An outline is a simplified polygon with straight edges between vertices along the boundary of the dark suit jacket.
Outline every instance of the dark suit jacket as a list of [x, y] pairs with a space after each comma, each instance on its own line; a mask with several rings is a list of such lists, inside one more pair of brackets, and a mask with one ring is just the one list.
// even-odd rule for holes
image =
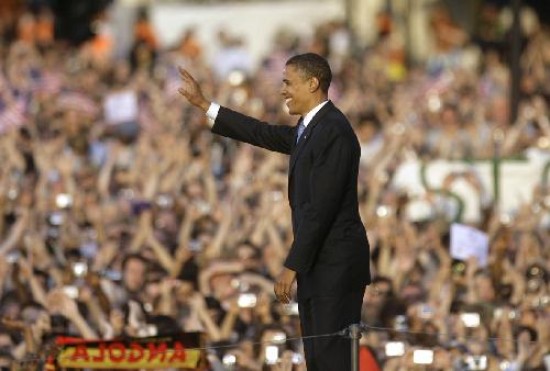
[[294, 240], [285, 263], [286, 267], [297, 272], [298, 301], [314, 296], [338, 295], [361, 290], [370, 282], [369, 246], [365, 230], [358, 211], [357, 187], [360, 147], [356, 136], [346, 117], [329, 100], [314, 117], [305, 130], [300, 140], [296, 145], [297, 127], [270, 125], [221, 106], [212, 132], [257, 146], [290, 155], [288, 190], [294, 236]]

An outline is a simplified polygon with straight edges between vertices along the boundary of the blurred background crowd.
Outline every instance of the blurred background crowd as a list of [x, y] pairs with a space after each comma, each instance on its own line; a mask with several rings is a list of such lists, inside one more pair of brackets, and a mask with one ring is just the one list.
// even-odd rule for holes
[[[375, 42], [362, 46], [346, 23], [338, 20], [318, 24], [309, 38], [281, 29], [260, 64], [254, 67], [245, 37], [220, 30], [214, 55], [207, 57], [194, 29], [188, 29], [174, 46], [161, 47], [146, 8], [140, 10], [133, 27], [133, 43], [126, 58], [115, 57], [117, 45], [103, 27], [108, 21], [108, 3], [97, 2], [90, 33], [71, 33], [71, 39], [55, 37], [68, 25], [57, 21], [56, 2], [3, 2], [0, 19], [0, 368], [5, 369], [39, 369], [57, 335], [98, 339], [153, 336], [178, 331], [203, 331], [212, 370], [302, 370], [299, 326], [295, 305], [278, 305], [273, 295], [273, 279], [279, 272], [292, 238], [286, 190], [286, 157], [210, 135], [203, 114], [178, 98], [178, 66], [184, 66], [201, 80], [212, 100], [270, 122], [293, 126], [296, 120], [285, 113], [279, 91], [284, 61], [293, 54], [312, 50], [330, 59], [334, 77], [329, 97], [348, 115], [361, 141], [360, 207], [371, 245], [374, 282], [365, 292], [361, 359], [363, 370], [483, 370], [550, 370], [550, 236], [549, 232], [550, 188], [545, 178], [517, 208], [505, 214], [473, 168], [447, 173], [440, 188], [410, 195], [393, 181], [402, 163], [448, 161], [467, 163], [521, 158], [535, 150], [538, 159], [550, 159], [550, 33], [536, 11], [524, 6], [521, 16], [521, 76], [517, 117], [510, 116], [510, 8], [493, 2], [480, 5], [475, 33], [461, 28], [445, 4], [433, 3], [427, 20], [433, 45], [425, 61], [409, 60], [405, 40], [388, 8], [377, 15]], [[489, 243], [486, 262], [474, 257], [459, 260], [451, 254], [451, 224], [459, 221], [486, 234]], [[452, 200], [452, 183], [460, 179], [472, 186], [480, 217], [474, 222], [458, 220], [445, 209]]]

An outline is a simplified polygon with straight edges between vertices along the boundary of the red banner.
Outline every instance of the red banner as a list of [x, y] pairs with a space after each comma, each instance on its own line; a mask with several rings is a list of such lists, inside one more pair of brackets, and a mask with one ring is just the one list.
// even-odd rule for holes
[[170, 367], [189, 369], [198, 369], [202, 354], [199, 349], [200, 345], [200, 333], [185, 333], [174, 336], [140, 338], [106, 341], [90, 341], [79, 339], [58, 338], [57, 344], [61, 347], [56, 359], [58, 366], [73, 368], [106, 369], [144, 369]]

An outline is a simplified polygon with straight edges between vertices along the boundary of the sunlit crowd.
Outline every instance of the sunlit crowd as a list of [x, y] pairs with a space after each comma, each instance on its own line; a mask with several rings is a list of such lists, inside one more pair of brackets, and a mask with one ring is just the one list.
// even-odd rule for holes
[[[113, 41], [101, 33], [81, 46], [70, 46], [53, 38], [54, 15], [47, 9], [20, 14], [15, 20], [3, 20], [0, 30], [0, 364], [2, 370], [39, 369], [57, 336], [103, 339], [156, 336], [181, 332], [202, 331], [211, 370], [304, 370], [296, 304], [280, 305], [273, 296], [273, 279], [278, 275], [293, 237], [287, 197], [287, 158], [210, 134], [205, 116], [178, 96], [178, 66], [185, 66], [199, 78], [212, 100], [272, 123], [294, 125], [296, 120], [285, 112], [279, 90], [285, 60], [297, 52], [312, 51], [328, 57], [335, 74], [329, 96], [351, 121], [361, 143], [360, 208], [371, 246], [373, 281], [364, 295], [361, 370], [410, 370], [419, 367], [436, 370], [550, 370], [550, 236], [549, 232], [550, 186], [545, 178], [534, 187], [529, 198], [505, 216], [473, 168], [447, 173], [440, 188], [427, 187], [414, 194], [399, 186], [396, 178], [406, 163], [494, 161], [495, 157], [518, 160], [535, 151], [539, 161], [550, 161], [550, 33], [533, 15], [524, 35], [520, 104], [516, 121], [510, 122], [510, 74], [507, 64], [507, 32], [493, 8], [482, 9], [483, 29], [473, 36], [456, 24], [445, 7], [435, 7], [429, 13], [434, 45], [425, 61], [409, 61], [398, 27], [392, 27], [391, 15], [381, 13], [377, 41], [363, 47], [342, 21], [321, 23], [310, 38], [282, 29], [259, 65], [254, 67], [245, 39], [220, 30], [216, 53], [208, 59], [195, 29], [188, 29], [176, 44], [163, 48], [144, 10], [134, 24], [134, 43], [127, 58], [115, 58]], [[486, 234], [488, 250], [485, 262], [474, 256], [458, 259], [450, 251], [453, 222]], [[459, 178], [470, 185], [476, 202], [475, 220], [466, 220], [444, 206], [453, 203], [452, 184]]]

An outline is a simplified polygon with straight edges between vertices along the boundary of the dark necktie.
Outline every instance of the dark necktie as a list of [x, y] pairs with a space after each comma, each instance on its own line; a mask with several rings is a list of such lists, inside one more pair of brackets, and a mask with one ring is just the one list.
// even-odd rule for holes
[[296, 142], [297, 143], [299, 142], [300, 138], [305, 130], [306, 127], [305, 126], [303, 122], [303, 119], [300, 119], [298, 127]]

